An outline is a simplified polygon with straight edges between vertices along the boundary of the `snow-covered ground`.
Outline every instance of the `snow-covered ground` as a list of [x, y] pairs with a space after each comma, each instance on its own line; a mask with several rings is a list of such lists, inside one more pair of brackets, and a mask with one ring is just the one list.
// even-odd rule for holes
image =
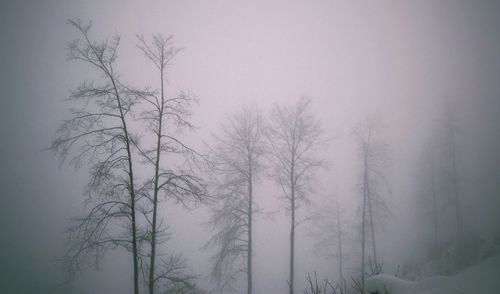
[[368, 293], [389, 294], [484, 294], [500, 293], [500, 254], [490, 258], [478, 265], [470, 267], [453, 276], [448, 277], [444, 276], [436, 276], [427, 278], [414, 282], [408, 281], [389, 275], [383, 274], [370, 277], [366, 282], [366, 286]]

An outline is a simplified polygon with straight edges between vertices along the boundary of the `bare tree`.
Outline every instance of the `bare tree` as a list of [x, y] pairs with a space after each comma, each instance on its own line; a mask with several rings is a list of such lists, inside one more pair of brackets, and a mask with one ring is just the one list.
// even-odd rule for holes
[[87, 204], [91, 206], [89, 213], [84, 217], [77, 219], [75, 224], [68, 229], [71, 246], [66, 256], [68, 270], [72, 273], [79, 269], [83, 257], [94, 255], [97, 264], [105, 249], [121, 246], [132, 252], [134, 293], [139, 293], [138, 242], [138, 235], [136, 223], [136, 202], [138, 201], [134, 184], [133, 156], [130, 130], [128, 125], [130, 113], [135, 101], [127, 92], [114, 68], [120, 37], [116, 36], [110, 41], [97, 42], [90, 39], [89, 32], [92, 24], [84, 24], [79, 20], [68, 21], [81, 34], [81, 38], [68, 44], [68, 60], [83, 62], [99, 73], [102, 79], [96, 81], [85, 82], [71, 93], [70, 100], [77, 106], [71, 110], [72, 117], [63, 122], [59, 130], [60, 135], [51, 145], [52, 150], [63, 158], [70, 155], [72, 164], [78, 167], [84, 164], [90, 164], [90, 180], [88, 184], [88, 195]]
[[[212, 216], [208, 222], [216, 232], [206, 245], [211, 246], [218, 246], [218, 251], [214, 257], [215, 261], [213, 276], [223, 289], [237, 273], [245, 272], [247, 276], [247, 293], [252, 293], [252, 263], [253, 247], [252, 243], [254, 214], [257, 210], [254, 198], [254, 185], [263, 169], [262, 158], [264, 154], [262, 120], [261, 115], [256, 107], [246, 107], [241, 111], [229, 118], [225, 124], [221, 126], [222, 133], [221, 137], [214, 136], [217, 143], [212, 152], [216, 175], [214, 179], [215, 187], [215, 194], [219, 202], [212, 207]], [[241, 268], [236, 260], [241, 257], [246, 257], [246, 264]]]
[[463, 241], [464, 235], [462, 210], [461, 203], [459, 181], [459, 176], [457, 168], [458, 164], [458, 159], [456, 147], [456, 136], [459, 130], [457, 125], [455, 112], [450, 105], [446, 105], [445, 109], [443, 125], [444, 129], [444, 147], [447, 159], [448, 167], [448, 179], [451, 190], [452, 198], [451, 202], [453, 205], [455, 211], [456, 235], [458, 244]]
[[[165, 234], [165, 227], [159, 222], [158, 209], [160, 201], [159, 197], [161, 192], [167, 197], [171, 197], [183, 204], [187, 204], [187, 200], [202, 201], [206, 194], [204, 181], [194, 172], [193, 162], [203, 157], [183, 141], [179, 135], [183, 130], [194, 130], [191, 121], [191, 106], [198, 101], [190, 95], [183, 92], [174, 97], [166, 97], [166, 70], [172, 58], [181, 50], [170, 45], [173, 36], [166, 37], [158, 34], [152, 37], [152, 42], [147, 42], [144, 37], [138, 35], [138, 47], [159, 72], [159, 86], [158, 90], [133, 91], [145, 105], [140, 116], [150, 134], [154, 137], [154, 146], [145, 147], [134, 141], [145, 163], [153, 169], [153, 175], [140, 192], [148, 202], [141, 209], [149, 225], [147, 239], [150, 250], [149, 254], [148, 285], [149, 293], [153, 294], [155, 290], [155, 283], [161, 279], [169, 279], [165, 272], [170, 273], [177, 263], [170, 264], [175, 261], [171, 258], [163, 262], [163, 269], [156, 267], [157, 245], [166, 241]], [[169, 163], [167, 168], [162, 159], [168, 159]], [[190, 284], [180, 283], [181, 279], [177, 277], [177, 285]]]
[[342, 210], [341, 206], [337, 197], [334, 197], [332, 203], [322, 204], [322, 206], [315, 215], [314, 219], [315, 225], [315, 230], [313, 233], [315, 236], [317, 241], [315, 245], [315, 252], [319, 252], [326, 253], [338, 261], [338, 282], [340, 283], [344, 280], [343, 271], [343, 262], [345, 257], [345, 253], [343, 249], [343, 243], [345, 243], [346, 232], [344, 228], [341, 214]]
[[[416, 175], [418, 190], [417, 188], [418, 198], [418, 206], [421, 212], [419, 218], [426, 224], [425, 228], [430, 227], [432, 230], [431, 234], [432, 243], [431, 241], [430, 252], [432, 256], [439, 252], [440, 242], [440, 233], [439, 229], [440, 219], [440, 208], [442, 200], [440, 196], [439, 185], [438, 158], [434, 149], [436, 149], [434, 139], [425, 146], [425, 147], [417, 166]], [[429, 145], [430, 143], [434, 145]]]
[[374, 217], [388, 213], [389, 209], [382, 195], [384, 191], [389, 191], [389, 185], [384, 173], [384, 169], [387, 163], [387, 157], [388, 147], [386, 143], [381, 140], [380, 135], [382, 125], [381, 121], [375, 118], [368, 118], [357, 125], [354, 129], [354, 135], [357, 142], [358, 150], [358, 156], [360, 163], [359, 169], [360, 173], [360, 187], [363, 193], [361, 208], [362, 212], [361, 233], [362, 252], [361, 261], [361, 284], [364, 291], [365, 281], [365, 250], [366, 246], [367, 218], [369, 223], [371, 235], [374, 263], [378, 263], [377, 258]]
[[318, 150], [326, 143], [322, 138], [323, 131], [316, 119], [311, 113], [310, 107], [311, 101], [305, 98], [301, 98], [298, 102], [290, 106], [275, 106], [271, 114], [271, 121], [267, 133], [268, 142], [271, 147], [271, 153], [274, 164], [273, 180], [281, 187], [283, 194], [282, 196], [287, 204], [286, 208], [290, 213], [291, 217], [290, 222], [290, 261], [289, 290], [290, 294], [294, 292], [294, 267], [295, 229], [298, 223], [296, 216], [296, 211], [300, 206], [300, 202], [308, 202], [308, 192], [312, 191], [312, 183], [315, 171], [319, 168], [326, 166], [326, 162], [316, 157]]

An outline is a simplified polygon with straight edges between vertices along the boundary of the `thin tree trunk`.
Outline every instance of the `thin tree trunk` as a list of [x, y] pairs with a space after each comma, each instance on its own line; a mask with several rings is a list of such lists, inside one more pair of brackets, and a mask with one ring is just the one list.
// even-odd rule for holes
[[343, 260], [342, 241], [342, 236], [340, 219], [340, 210], [338, 202], [337, 205], [337, 232], [338, 240], [339, 260], [339, 282], [340, 284], [343, 280]]
[[288, 293], [293, 294], [294, 290], [294, 250], [295, 228], [295, 205], [294, 188], [292, 188], [292, 198], [291, 202], [292, 206], [291, 215], [291, 221], [290, 242], [290, 269], [289, 286], [290, 288]]
[[368, 196], [368, 150], [365, 150], [364, 167], [363, 191], [362, 216], [362, 250], [361, 273], [361, 280], [362, 292], [365, 293], [365, 246], [366, 240], [365, 236], [366, 232], [366, 204]]
[[371, 135], [371, 131], [368, 135], [367, 142], [364, 165], [364, 173], [365, 189], [366, 187], [365, 194], [366, 200], [368, 204], [368, 211], [370, 219], [370, 228], [372, 240], [373, 256], [375, 264], [377, 264], [377, 260], [376, 247], [374, 227], [373, 216], [372, 202], [370, 190], [370, 186], [368, 168], [368, 161], [369, 149], [371, 142], [370, 143]]
[[364, 294], [365, 286], [365, 235], [366, 227], [365, 229], [366, 209], [366, 186], [365, 186], [363, 195], [362, 212], [362, 246], [361, 267], [361, 281], [362, 291]]
[[370, 227], [372, 240], [373, 254], [375, 264], [377, 264], [377, 260], [376, 245], [375, 239], [374, 224], [373, 219], [372, 202], [369, 190], [369, 185], [367, 184], [368, 189], [367, 190], [367, 194], [368, 206], [370, 221]]
[[253, 183], [251, 162], [249, 158], [249, 174], [248, 191], [249, 195], [248, 212], [248, 244], [247, 267], [247, 294], [252, 294], [252, 226], [253, 192], [253, 186], [252, 188]]
[[[136, 223], [135, 194], [135, 190], [133, 180], [133, 176], [131, 154], [129, 144], [127, 143], [127, 152], [129, 157], [129, 167], [130, 171], [129, 173], [130, 183], [131, 205], [131, 216], [132, 238], [133, 259], [134, 277], [134, 293], [139, 294], [139, 283], [138, 276], [139, 278], [138, 259], [137, 236]], [[128, 135], [127, 137], [127, 141], [128, 142]]]
[[[292, 150], [291, 170], [290, 174], [291, 194], [291, 216], [290, 239], [290, 270], [289, 285], [290, 289], [289, 290], [289, 294], [293, 294], [294, 290], [294, 258], [295, 224], [295, 165], [294, 167], [295, 159], [295, 152], [296, 151]], [[293, 139], [295, 139], [295, 130], [294, 132]], [[295, 142], [291, 145], [294, 146]]]
[[434, 230], [434, 249], [436, 252], [439, 248], [438, 226], [438, 220], [437, 203], [436, 194], [434, 190], [433, 193], [433, 220], [434, 226], [433, 224]]
[[[164, 105], [164, 77], [163, 66], [160, 67], [161, 87], [161, 103], [158, 115], [159, 115], [157, 138], [156, 154], [155, 167], [154, 186], [153, 205], [153, 215], [151, 231], [151, 248], [150, 257], [149, 280], [149, 294], [153, 294], [154, 290], [155, 276], [154, 278], [155, 266], [156, 244], [157, 222], [157, 214], [159, 186], [159, 170], [161, 151], [160, 153], [161, 145], [162, 129]], [[163, 53], [161, 60], [163, 65]]]
[[439, 248], [439, 244], [438, 225], [438, 221], [437, 200], [436, 189], [435, 170], [433, 158], [431, 158], [431, 172], [432, 190], [433, 212], [433, 217], [434, 239], [434, 250], [432, 251], [436, 252]]
[[139, 275], [138, 262], [137, 234], [136, 228], [135, 199], [135, 193], [133, 171], [133, 166], [131, 150], [130, 145], [130, 140], [127, 127], [123, 110], [120, 99], [119, 93], [114, 79], [111, 73], [107, 72], [112, 82], [114, 91], [116, 96], [123, 128], [124, 132], [124, 137], [126, 148], [128, 163], [129, 187], [130, 198], [131, 204], [131, 219], [132, 241], [133, 269], [134, 289], [134, 293], [137, 294], [139, 293], [139, 283], [138, 279]]
[[450, 131], [451, 141], [452, 155], [451, 153], [452, 159], [453, 179], [454, 195], [456, 216], [457, 238], [460, 243], [463, 237], [463, 227], [461, 211], [461, 205], [459, 195], [458, 187], [458, 183], [456, 163], [456, 154], [454, 138], [454, 132], [452, 128]]

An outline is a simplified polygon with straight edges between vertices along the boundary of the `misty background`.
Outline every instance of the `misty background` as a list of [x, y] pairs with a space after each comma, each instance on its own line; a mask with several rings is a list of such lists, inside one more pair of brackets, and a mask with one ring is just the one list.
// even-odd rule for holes
[[[395, 272], [398, 265], [414, 262], [424, 254], [417, 200], [419, 183], [415, 174], [424, 146], [438, 126], [444, 107], [451, 107], [455, 113], [459, 130], [456, 140], [465, 228], [487, 237], [500, 232], [500, 4], [495, 1], [168, 1], [9, 1], [1, 3], [0, 32], [0, 92], [0, 221], [2, 229], [0, 240], [0, 283], [5, 293], [50, 293], [60, 278], [58, 260], [65, 247], [64, 229], [72, 218], [82, 213], [83, 193], [88, 176], [85, 168], [75, 170], [45, 150], [49, 146], [61, 121], [68, 116], [69, 103], [64, 101], [71, 90], [92, 74], [82, 66], [66, 61], [65, 45], [78, 36], [66, 22], [71, 17], [93, 22], [92, 36], [99, 39], [118, 33], [122, 36], [118, 65], [124, 81], [140, 87], [157, 78], [136, 47], [136, 34], [174, 34], [174, 45], [186, 48], [176, 56], [167, 72], [168, 91], [191, 90], [201, 101], [193, 110], [193, 120], [198, 129], [189, 135], [188, 141], [199, 148], [211, 143], [211, 133], [217, 133], [221, 122], [245, 104], [256, 103], [266, 115], [275, 104], [294, 103], [301, 95], [312, 98], [312, 108], [331, 143], [319, 156], [331, 162], [330, 169], [318, 173], [316, 194], [310, 196], [313, 204], [299, 212], [305, 217], [335, 193], [345, 206], [348, 228], [356, 230], [355, 215], [360, 201], [355, 186], [356, 159], [352, 128], [367, 115], [375, 114], [384, 119], [384, 138], [390, 147], [390, 167], [388, 174], [391, 190], [387, 197], [391, 212], [378, 233], [380, 256], [387, 272]], [[268, 213], [257, 217], [255, 227], [254, 277], [256, 293], [277, 293], [286, 291], [288, 259], [288, 218], [278, 199], [279, 190], [265, 177], [256, 192], [256, 202]], [[202, 225], [209, 215], [204, 207], [189, 212], [173, 204], [162, 211], [171, 227], [172, 239], [165, 245], [167, 250], [183, 253], [201, 285], [209, 288], [210, 251], [200, 250], [211, 234]], [[75, 293], [115, 293], [129, 291], [131, 283], [127, 253], [110, 252], [102, 269], [85, 272], [76, 282]], [[297, 289], [302, 289], [306, 273], [316, 271], [323, 277], [336, 276], [335, 261], [314, 253], [314, 241], [308, 232], [313, 225], [306, 222], [297, 229]], [[356, 264], [356, 249], [347, 263]]]

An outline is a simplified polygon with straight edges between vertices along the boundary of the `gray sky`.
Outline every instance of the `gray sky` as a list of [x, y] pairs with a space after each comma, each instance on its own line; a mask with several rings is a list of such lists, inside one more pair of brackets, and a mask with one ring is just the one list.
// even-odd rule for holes
[[[208, 140], [224, 117], [246, 103], [255, 102], [267, 112], [275, 103], [294, 102], [301, 94], [313, 98], [313, 107], [324, 127], [327, 136], [335, 138], [324, 156], [334, 164], [331, 170], [319, 176], [323, 195], [334, 191], [353, 209], [358, 201], [352, 189], [354, 170], [351, 129], [364, 115], [376, 113], [385, 118], [387, 127], [386, 138], [393, 150], [391, 175], [394, 217], [386, 228], [382, 251], [391, 267], [409, 254], [412, 239], [411, 222], [396, 221], [411, 218], [411, 169], [422, 141], [431, 130], [443, 100], [452, 101], [459, 113], [463, 135], [460, 143], [463, 165], [468, 168], [466, 194], [489, 193], [497, 189], [494, 178], [485, 176], [498, 171], [498, 165], [500, 93], [500, 6], [494, 1], [177, 1], [46, 1], [3, 1], [0, 11], [0, 65], [0, 181], [2, 188], [0, 200], [0, 221], [6, 230], [0, 238], [1, 260], [9, 274], [0, 276], [23, 281], [27, 284], [43, 283], [50, 278], [53, 260], [63, 247], [62, 230], [69, 218], [79, 212], [86, 175], [84, 170], [74, 171], [40, 150], [48, 146], [69, 106], [64, 100], [70, 90], [93, 74], [81, 65], [66, 62], [65, 44], [78, 36], [65, 22], [69, 17], [93, 21], [92, 35], [101, 38], [117, 33], [122, 35], [119, 68], [124, 80], [137, 86], [156, 85], [156, 76], [135, 46], [135, 34], [174, 34], [175, 44], [185, 48], [175, 59], [169, 71], [169, 88], [173, 94], [180, 89], [189, 89], [201, 99], [193, 117], [200, 130], [189, 139], [196, 145]], [[286, 216], [279, 212], [272, 221], [260, 219], [256, 231], [256, 289], [263, 293], [284, 290], [287, 270]], [[176, 216], [172, 250], [183, 250], [191, 266], [203, 276], [207, 274], [209, 253], [198, 251], [208, 235], [197, 225], [205, 220], [203, 210], [188, 213], [170, 206], [167, 216]], [[312, 254], [303, 230], [304, 241], [298, 244], [298, 280], [309, 270], [331, 270], [331, 266]], [[112, 278], [100, 276], [105, 289], [128, 289], [117, 284], [128, 280], [125, 273], [109, 271]], [[260, 204], [276, 210], [275, 190], [260, 189]], [[486, 211], [486, 219], [496, 212]], [[478, 212], [489, 206], [476, 206]], [[397, 239], [402, 234], [409, 238]]]

